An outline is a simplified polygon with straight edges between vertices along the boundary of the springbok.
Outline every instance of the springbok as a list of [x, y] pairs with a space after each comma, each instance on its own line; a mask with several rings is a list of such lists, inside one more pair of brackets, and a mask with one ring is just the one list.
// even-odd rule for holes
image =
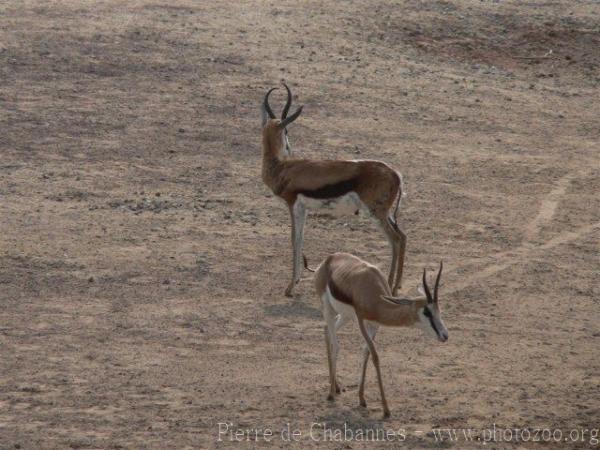
[[336, 362], [339, 348], [336, 333], [348, 320], [356, 319], [366, 345], [363, 349], [363, 358], [359, 390], [360, 405], [366, 407], [364, 390], [367, 362], [371, 354], [377, 375], [383, 409], [384, 417], [389, 417], [390, 413], [384, 392], [378, 355], [373, 342], [379, 326], [418, 326], [425, 332], [442, 342], [448, 341], [448, 332], [442, 320], [438, 299], [438, 290], [443, 266], [441, 261], [432, 296], [427, 284], [425, 268], [422, 280], [424, 291], [420, 291], [423, 296], [415, 298], [402, 298], [392, 296], [383, 274], [378, 268], [353, 255], [345, 253], [336, 253], [327, 257], [316, 271], [315, 280], [316, 291], [322, 302], [323, 314], [326, 322], [325, 333], [329, 370], [330, 389], [328, 400], [334, 400], [336, 394], [341, 393], [336, 374]]
[[401, 286], [407, 235], [398, 227], [397, 214], [403, 194], [402, 175], [383, 162], [374, 160], [349, 160], [345, 161], [294, 159], [289, 158], [291, 150], [287, 136], [287, 126], [297, 119], [303, 110], [301, 105], [291, 116], [287, 116], [292, 100], [291, 90], [284, 83], [288, 96], [281, 118], [277, 120], [270, 106], [268, 100], [270, 93], [277, 88], [270, 89], [265, 96], [262, 106], [262, 122], [263, 126], [262, 139], [263, 146], [262, 179], [274, 194], [285, 201], [290, 212], [292, 224], [293, 265], [292, 278], [285, 292], [286, 296], [292, 296], [293, 289], [300, 280], [303, 267], [303, 246], [304, 226], [308, 208], [334, 208], [341, 204], [351, 206], [351, 211], [355, 213], [362, 210], [378, 224], [387, 237], [392, 249], [392, 261], [388, 278], [388, 283], [394, 295]]

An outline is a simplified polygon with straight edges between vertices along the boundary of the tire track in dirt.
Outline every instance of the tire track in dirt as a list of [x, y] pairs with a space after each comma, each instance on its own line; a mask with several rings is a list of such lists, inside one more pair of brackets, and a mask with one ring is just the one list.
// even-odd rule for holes
[[496, 260], [500, 259], [505, 261], [490, 265], [468, 277], [464, 282], [453, 284], [447, 288], [449, 293], [454, 293], [492, 276], [518, 262], [525, 262], [541, 252], [583, 237], [600, 228], [600, 222], [583, 226], [573, 231], [565, 231], [546, 241], [542, 244], [536, 245], [532, 242], [539, 233], [543, 226], [551, 221], [562, 198], [566, 193], [570, 182], [576, 177], [583, 177], [587, 174], [587, 170], [579, 170], [567, 174], [558, 180], [556, 185], [545, 197], [542, 201], [537, 215], [525, 226], [524, 243], [514, 249], [499, 253], [492, 257]]
[[501, 271], [518, 262], [524, 262], [531, 259], [538, 254], [555, 247], [572, 241], [585, 236], [596, 230], [600, 230], [600, 222], [596, 222], [579, 228], [573, 231], [567, 231], [560, 234], [540, 245], [533, 245], [529, 242], [525, 243], [516, 249], [511, 251], [513, 257], [506, 257], [506, 260], [500, 263], [489, 265], [484, 269], [469, 276], [468, 279], [461, 283], [454, 283], [446, 289], [448, 293], [453, 293], [459, 291], [493, 275]]
[[542, 201], [537, 215], [533, 220], [529, 222], [525, 228], [525, 239], [529, 241], [533, 240], [540, 231], [543, 225], [551, 221], [561, 199], [565, 194], [572, 179], [581, 173], [570, 173], [560, 178], [555, 187], [545, 197]]

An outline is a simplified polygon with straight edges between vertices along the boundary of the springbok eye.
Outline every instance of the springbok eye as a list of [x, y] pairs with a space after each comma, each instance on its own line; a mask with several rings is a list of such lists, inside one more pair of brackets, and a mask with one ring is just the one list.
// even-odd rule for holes
[[432, 318], [432, 314], [430, 310], [428, 309], [430, 308], [424, 307], [423, 313], [426, 317], [430, 319]]

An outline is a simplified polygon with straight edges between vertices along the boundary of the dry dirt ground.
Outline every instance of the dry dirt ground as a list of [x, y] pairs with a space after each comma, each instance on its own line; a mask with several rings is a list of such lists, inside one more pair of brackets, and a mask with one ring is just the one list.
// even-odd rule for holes
[[[432, 427], [508, 428], [598, 429], [600, 425], [599, 297], [600, 192], [600, 5], [594, 1], [364, 1], [204, 2], [188, 0], [8, 1], [0, 3], [0, 448], [262, 448], [287, 446], [278, 432], [288, 424], [302, 433], [296, 446], [335, 448], [584, 448], [595, 447], [588, 437], [577, 442], [527, 443], [436, 442]], [[334, 404], [327, 401], [327, 370], [320, 309], [307, 272], [293, 299], [283, 297], [291, 266], [288, 210], [261, 184], [260, 103], [265, 91], [285, 78], [305, 112], [289, 131], [297, 156], [316, 158], [377, 158], [403, 172], [408, 194], [399, 216], [409, 242], [403, 290], [414, 291], [423, 267], [434, 268], [442, 257], [447, 265], [440, 296], [451, 340], [445, 345], [426, 339], [418, 330], [384, 329], [377, 338], [393, 418], [383, 421], [373, 368], [367, 378], [367, 410], [358, 407], [357, 385], [361, 338], [353, 325], [341, 331], [340, 378], [346, 389]], [[386, 241], [366, 218], [309, 215], [305, 250], [312, 266], [333, 251], [351, 251], [386, 269], [390, 257]], [[308, 434], [312, 423], [362, 430], [406, 430], [404, 442], [318, 442]], [[231, 422], [231, 429], [272, 428], [271, 443], [218, 441], [218, 422]], [[272, 99], [277, 111], [284, 100], [280, 90]]]

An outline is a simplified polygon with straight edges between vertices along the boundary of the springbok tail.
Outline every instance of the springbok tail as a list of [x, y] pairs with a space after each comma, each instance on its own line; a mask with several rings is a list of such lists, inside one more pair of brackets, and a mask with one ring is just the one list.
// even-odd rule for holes
[[316, 269], [311, 269], [308, 265], [307, 259], [305, 255], [303, 253], [302, 257], [303, 255], [304, 268], [310, 272], [316, 272]]

